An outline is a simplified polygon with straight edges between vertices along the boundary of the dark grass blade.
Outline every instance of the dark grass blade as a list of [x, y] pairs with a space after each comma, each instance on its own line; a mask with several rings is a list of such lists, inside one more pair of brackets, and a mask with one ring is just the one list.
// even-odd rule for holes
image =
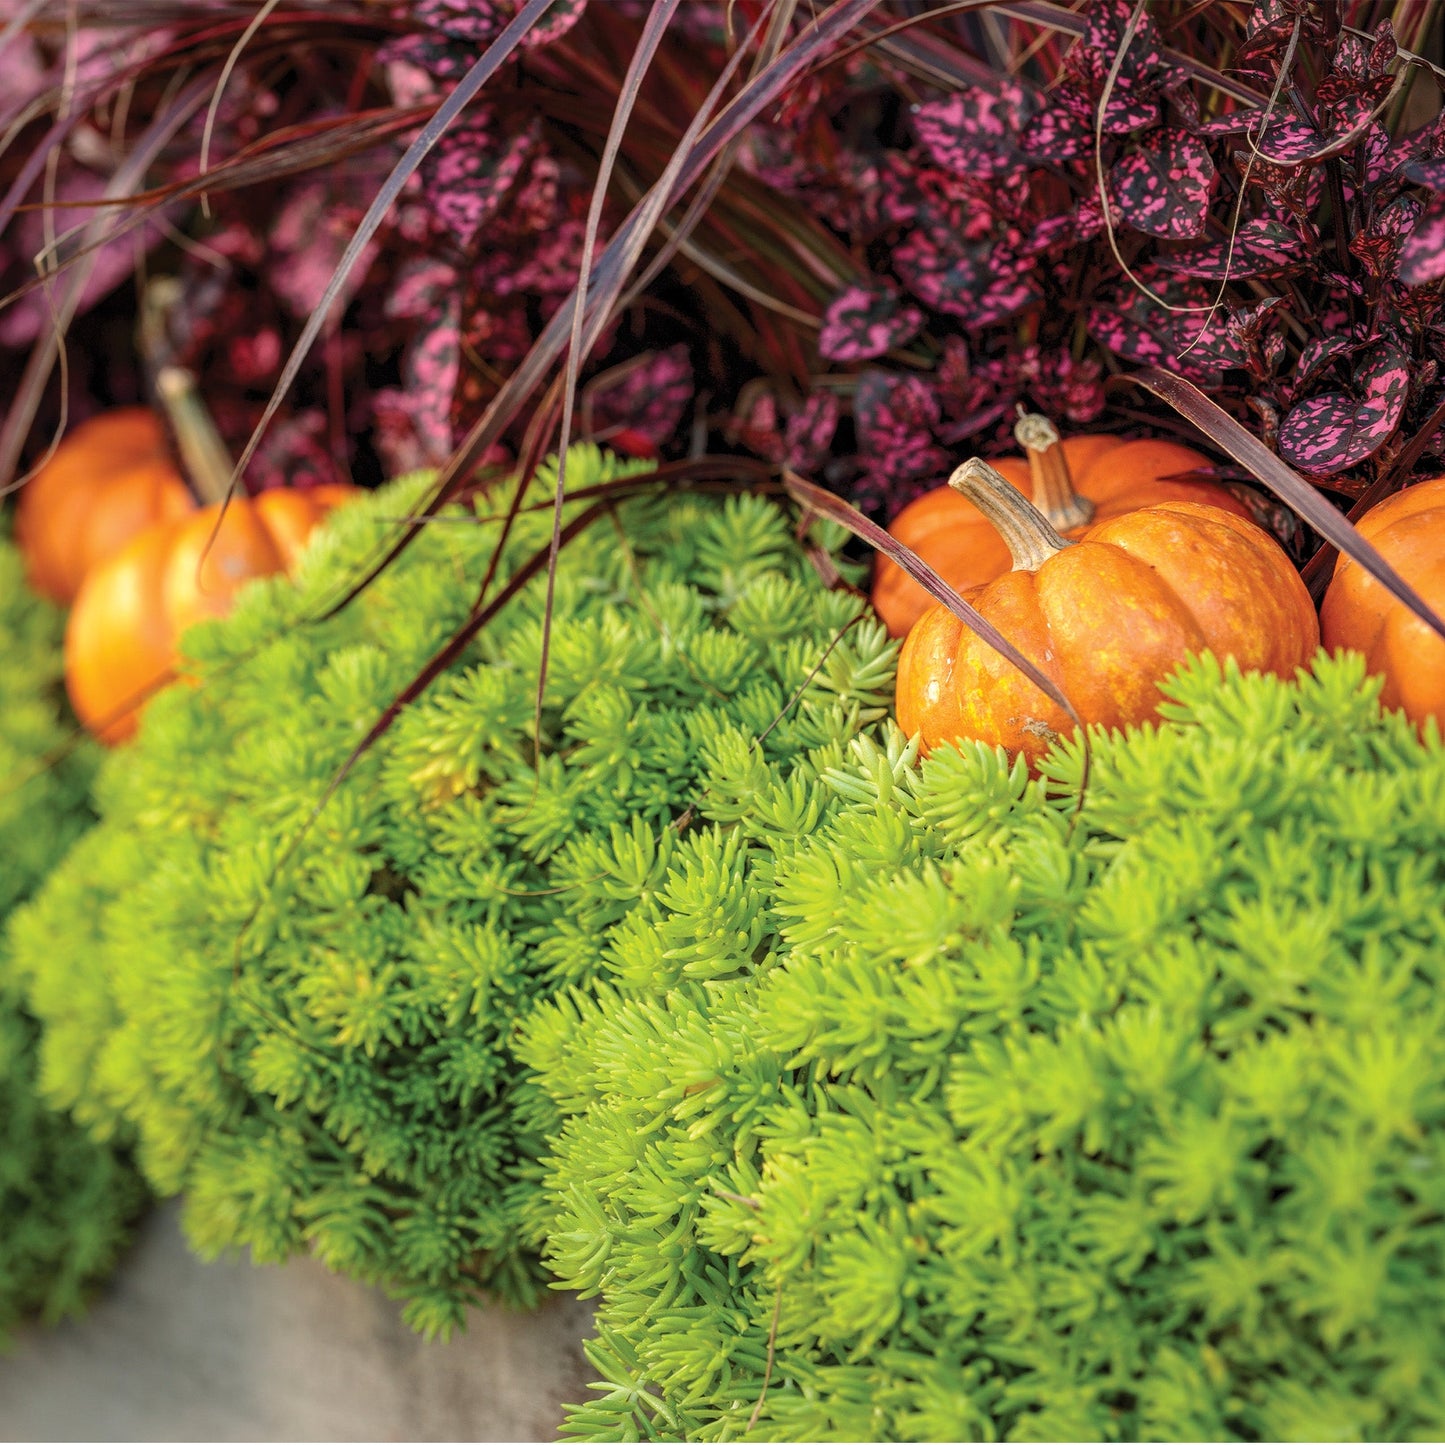
[[[658, 220], [696, 182], [717, 155], [807, 68], [828, 53], [829, 47], [882, 0], [841, 0], [792, 42], [772, 64], [745, 85], [704, 132], [701, 127], [747, 48], [739, 47], [686, 132], [664, 174], [622, 224], [596, 264], [584, 344], [590, 346], [600, 334], [628, 277], [632, 274]], [[560, 307], [527, 355], [445, 466], [422, 513], [432, 515], [474, 470], [561, 353], [568, 336], [574, 296]], [[411, 544], [420, 522], [404, 531], [328, 610], [328, 615], [343, 608]], [[755, 34], [766, 15], [766, 8], [753, 28]]]
[[[510, 376], [439, 475], [421, 515], [432, 516], [460, 486], [538, 386], [568, 340], [577, 299], [577, 290], [559, 307], [515, 372]], [[663, 214], [671, 185], [681, 170], [688, 147], [694, 144], [747, 50], [744, 45], [734, 54], [690, 124], [658, 182], [640, 200], [607, 247], [592, 279], [603, 273], [616, 284], [610, 290], [599, 281], [589, 304], [592, 324], [583, 330], [583, 348], [591, 346], [608, 318], [602, 303], [614, 295], [634, 268], [653, 227]], [[329, 616], [345, 607], [411, 544], [421, 522], [409, 526], [322, 616]], [[537, 458], [522, 456], [514, 498], [482, 587], [488, 587]], [[549, 407], [540, 407], [529, 436], [539, 436], [545, 428], [540, 424]], [[760, 17], [753, 34], [762, 26]]]
[[[535, 577], [548, 566], [551, 555], [550, 548], [536, 553], [522, 565], [490, 602], [478, 601], [460, 627], [390, 702], [332, 776], [305, 822], [298, 828], [270, 873], [267, 890], [275, 885], [330, 802], [371, 748], [390, 730], [403, 710], [419, 697], [460, 656], [480, 631]], [[564, 546], [613, 508], [614, 502], [608, 498], [594, 503], [562, 528], [560, 546]], [[237, 948], [260, 911], [259, 902], [239, 931]]]
[[[68, 288], [53, 301], [53, 323], [49, 331], [35, 342], [0, 431], [0, 489], [10, 484], [45, 387], [60, 350], [64, 333], [79, 304], [93, 265], [80, 264], [67, 273]], [[135, 188], [181, 126], [204, 105], [210, 89], [210, 79], [200, 79], [188, 86], [147, 128], [107, 183], [105, 195], [122, 198]], [[89, 224], [101, 239], [112, 239], [111, 217], [103, 216]]]
[[[610, 498], [617, 501], [667, 490], [733, 493], [741, 488], [764, 495], [785, 496], [785, 487], [775, 480], [776, 466], [759, 458], [743, 456], [704, 456], [680, 461], [659, 464], [654, 471], [575, 489], [566, 494], [565, 501], [572, 502]], [[428, 517], [416, 513], [384, 519], [390, 526], [407, 524], [476, 526], [504, 521], [507, 513], [471, 514], [441, 512]], [[508, 508], [516, 514], [529, 514], [553, 510], [555, 503], [550, 499]]]
[[[114, 225], [99, 238], [80, 245], [66, 245], [76, 235], [86, 233], [93, 223], [86, 223], [58, 236], [57, 245], [63, 251], [50, 278], [33, 277], [0, 298], [0, 310], [23, 298], [93, 253], [143, 226], [158, 212], [211, 193], [247, 188], [315, 170], [365, 150], [396, 133], [414, 128], [426, 113], [423, 107], [401, 109], [387, 108], [308, 123], [277, 132], [216, 163], [213, 169], [188, 181], [112, 198], [110, 204], [115, 213]], [[103, 207], [104, 199], [56, 203], [52, 209], [61, 214], [70, 209]]]
[[[755, 459], [713, 457], [678, 463], [651, 472], [579, 489], [565, 497], [570, 502], [593, 497], [591, 504], [558, 531], [558, 551], [622, 502], [668, 490], [737, 493], [739, 470], [751, 470], [754, 475], [746, 489], [765, 492], [782, 489], [767, 485], [774, 469]], [[533, 578], [556, 563], [551, 545], [523, 563], [494, 598], [487, 602], [483, 587], [466, 621], [394, 699], [351, 754], [327, 788], [329, 798], [369, 748], [391, 727], [399, 713], [459, 657], [471, 640]], [[526, 510], [543, 510], [556, 505], [549, 500]]]
[[[218, 13], [214, 30], [198, 34], [192, 31], [181, 35], [161, 50], [79, 88], [62, 115], [57, 116], [48, 132], [35, 143], [0, 203], [0, 232], [46, 168], [48, 155], [104, 101], [111, 100], [131, 86], [170, 67], [179, 73], [195, 72], [206, 60], [223, 61], [235, 39], [254, 15], [254, 8], [224, 26]], [[302, 45], [323, 21], [316, 16], [288, 12], [271, 16], [268, 29], [272, 32], [290, 22], [305, 26], [298, 34], [279, 36], [276, 42], [258, 46], [253, 54], [265, 54], [280, 47]], [[324, 36], [330, 40], [339, 26], [359, 31], [359, 38], [400, 29], [374, 18], [329, 14], [324, 17]], [[78, 17], [82, 24], [124, 26], [139, 23], [139, 19], [120, 19], [120, 0], [104, 0], [104, 14]], [[192, 0], [187, 0], [170, 21], [196, 21]], [[12, 19], [4, 32], [9, 35], [16, 21]], [[41, 10], [50, 0], [42, 0]]]
[[[489, 604], [476, 603], [466, 620], [383, 711], [332, 776], [308, 817], [298, 828], [272, 868], [265, 884], [268, 896], [327, 807], [366, 753], [389, 731], [406, 706], [417, 699], [465, 649], [486, 624], [548, 563], [550, 551], [541, 551], [524, 564]], [[562, 529], [562, 542], [564, 546], [611, 508], [611, 501], [598, 501]], [[239, 928], [235, 946], [238, 958], [241, 945], [263, 907], [263, 900], [257, 903]]]
[[529, 0], [480, 58], [433, 115], [393, 169], [351, 237], [323, 293], [296, 342], [258, 422], [232, 473], [231, 492], [257, 449], [267, 427], [282, 404], [354, 266], [411, 176], [459, 115], [507, 59], [554, 0]]
[[997, 7], [998, 0], [950, 0], [950, 2], [895, 22], [840, 49], [828, 58], [828, 65], [840, 63], [861, 50], [873, 49], [897, 65], [929, 83], [951, 90], [979, 87], [991, 90], [997, 87], [1002, 74], [990, 64], [959, 49], [943, 36], [916, 28], [947, 15]]
[[[632, 55], [617, 101], [614, 116], [600, 160], [587, 215], [577, 286], [575, 291], [563, 389], [553, 516], [553, 529], [549, 545], [547, 579], [539, 673], [535, 702], [536, 746], [540, 760], [540, 725], [550, 658], [551, 626], [554, 608], [556, 568], [561, 542], [567, 451], [571, 436], [581, 364], [584, 358], [584, 330], [592, 265], [604, 204], [624, 134], [636, 104], [641, 84], [681, 0], [656, 0]], [[520, 499], [529, 479], [525, 472], [518, 477], [517, 495]]]
[[838, 523], [896, 563], [998, 653], [1002, 655], [1070, 716], [1083, 735], [1083, 722], [1063, 691], [911, 550], [835, 494], [785, 469], [782, 477], [788, 493], [802, 505]]
[[1234, 419], [1189, 382], [1155, 367], [1146, 367], [1125, 376], [1157, 395], [1271, 490], [1332, 545], [1370, 572], [1393, 596], [1444, 637], [1445, 623], [1337, 510], [1312, 487]]
[[[689, 241], [702, 218], [710, 209], [721, 191], [734, 165], [738, 142], [734, 140], [724, 147], [689, 203], [686, 213], [618, 304], [621, 310], [632, 304], [668, 267], [679, 252], [686, 252], [716, 278], [720, 276], [719, 266], [731, 273], [725, 262], [715, 263]], [[782, 0], [772, 8], [759, 62], [775, 60], [784, 33], [795, 12], [796, 0]], [[745, 295], [752, 289], [746, 281], [733, 273], [722, 278]], [[754, 75], [764, 67], [755, 62]]]

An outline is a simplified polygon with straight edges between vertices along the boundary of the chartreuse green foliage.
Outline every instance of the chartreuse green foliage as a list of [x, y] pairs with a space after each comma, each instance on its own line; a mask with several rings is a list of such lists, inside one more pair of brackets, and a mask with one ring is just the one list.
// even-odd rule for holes
[[[483, 1288], [522, 1303], [538, 1294], [539, 1109], [512, 1046], [518, 1025], [540, 998], [598, 975], [605, 930], [665, 882], [688, 810], [721, 778], [819, 756], [841, 762], [844, 743], [887, 710], [895, 649], [850, 593], [825, 591], [792, 538], [790, 519], [775, 504], [750, 495], [637, 499], [582, 533], [561, 555], [541, 739], [534, 738], [534, 703], [543, 635], [544, 577], [530, 583], [362, 761], [306, 829], [334, 774], [376, 718], [464, 618], [497, 541], [500, 523], [451, 511], [352, 605], [328, 622], [298, 627], [295, 619], [320, 613], [419, 493], [421, 480], [398, 484], [339, 513], [309, 551], [295, 586], [277, 579], [250, 588], [230, 619], [189, 635], [200, 687], [175, 687], [150, 705], [137, 745], [116, 754], [99, 783], [102, 818], [15, 928], [20, 953], [49, 963], [34, 1000], [46, 1026], [46, 1080], [52, 1096], [99, 1132], [134, 1128], [144, 1173], [161, 1194], [183, 1192], [188, 1236], [204, 1254], [246, 1245], [263, 1262], [301, 1251], [403, 1296], [415, 1327], [444, 1333]], [[500, 576], [547, 546], [550, 510], [521, 515]], [[569, 461], [568, 486], [584, 487], [639, 469], [579, 447]], [[531, 500], [550, 500], [556, 475], [543, 471]]]
[[58, 610], [29, 591], [24, 581], [22, 560], [4, 533], [0, 531], [0, 919], [29, 893], [90, 820], [88, 793], [95, 766], [95, 751], [87, 746], [51, 767], [45, 766], [49, 753], [58, 752], [69, 731], [62, 719], [64, 704], [61, 645], [62, 619]]
[[1079, 812], [1080, 747], [1054, 752], [1044, 784], [978, 746], [938, 752], [919, 769], [900, 737], [855, 739], [844, 761], [734, 759], [654, 888], [613, 931], [604, 961], [613, 985], [554, 998], [527, 1021], [522, 1051], [565, 1116], [547, 1171], [555, 1212], [548, 1257], [563, 1285], [601, 1296], [591, 1356], [606, 1382], [570, 1419], [571, 1432], [596, 1439], [1434, 1439], [1445, 1431], [1445, 748], [1377, 710], [1358, 658], [1318, 660], [1315, 677], [1290, 685], [1194, 661], [1170, 682], [1169, 722], [1123, 737], [1095, 737], [1092, 774]]
[[[0, 944], [0, 1338], [20, 1319], [34, 1315], [50, 1321], [76, 1312], [83, 1306], [86, 1287], [110, 1269], [123, 1243], [127, 1222], [141, 1204], [142, 1192], [133, 1171], [114, 1150], [91, 1142], [80, 1129], [43, 1106], [37, 1090], [36, 1025], [24, 1009], [4, 949]], [[66, 740], [62, 704], [59, 614], [25, 589], [20, 558], [8, 541], [0, 540], [0, 925], [89, 821], [88, 788], [95, 761], [87, 748], [47, 767], [48, 757]]]

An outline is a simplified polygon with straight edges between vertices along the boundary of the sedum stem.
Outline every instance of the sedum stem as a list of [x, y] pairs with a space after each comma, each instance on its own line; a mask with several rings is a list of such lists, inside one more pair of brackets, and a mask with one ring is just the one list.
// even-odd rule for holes
[[1034, 501], [1056, 529], [1067, 530], [1086, 525], [1093, 519], [1095, 508], [1093, 502], [1077, 493], [1074, 487], [1057, 428], [1047, 417], [1037, 413], [1022, 413], [1014, 429], [1015, 439], [1026, 454], [1032, 475]]
[[1047, 517], [990, 465], [979, 458], [971, 458], [958, 467], [949, 478], [948, 485], [970, 500], [1003, 537], [1013, 560], [1013, 570], [1034, 571], [1052, 556], [1073, 544], [1060, 536]]

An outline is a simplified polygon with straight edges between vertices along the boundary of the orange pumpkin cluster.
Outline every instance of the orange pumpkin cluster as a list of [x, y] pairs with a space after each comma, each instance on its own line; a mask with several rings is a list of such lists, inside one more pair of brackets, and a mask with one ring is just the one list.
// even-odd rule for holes
[[[1223, 487], [1173, 478], [1207, 465], [1205, 457], [1172, 443], [1087, 436], [1063, 440], [1043, 418], [1024, 418], [1017, 433], [1028, 457], [964, 463], [949, 482], [906, 508], [891, 529], [1062, 690], [1084, 723], [1120, 728], [1156, 715], [1159, 682], [1190, 653], [1207, 650], [1244, 668], [1288, 677], [1307, 664], [1321, 642], [1321, 621], [1295, 568], [1273, 538], [1251, 520], [1248, 508]], [[978, 739], [1036, 763], [1056, 737], [1074, 727], [1067, 713], [888, 558], [878, 557], [873, 603], [894, 635], [906, 635], [897, 673], [896, 714], [903, 731], [920, 734], [923, 751], [955, 738]], [[1418, 725], [1431, 715], [1445, 725], [1445, 643], [1359, 566], [1342, 557], [1322, 611], [1324, 645], [1359, 649], [1385, 681], [1384, 703], [1402, 708]], [[1365, 516], [1359, 529], [1437, 611], [1445, 611], [1445, 557], [1437, 543], [1445, 520], [1444, 478], [1411, 488]]]
[[240, 585], [252, 578], [290, 570], [316, 523], [356, 489], [339, 485], [234, 498], [222, 516], [220, 502], [198, 506], [170, 455], [161, 418], [145, 408], [125, 408], [100, 415], [72, 431], [20, 494], [15, 533], [33, 586], [71, 609], [65, 636], [65, 681], [77, 717], [106, 742], [117, 743], [134, 734], [143, 702], [172, 675], [180, 634], [194, 621], [226, 614]]

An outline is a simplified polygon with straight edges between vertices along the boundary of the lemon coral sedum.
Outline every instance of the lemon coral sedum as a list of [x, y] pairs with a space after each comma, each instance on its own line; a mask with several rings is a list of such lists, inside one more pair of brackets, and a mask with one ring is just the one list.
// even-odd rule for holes
[[[550, 1112], [513, 1050], [518, 1026], [539, 999], [605, 971], [605, 934], [635, 900], [661, 887], [691, 808], [702, 805], [719, 760], [747, 753], [762, 766], [840, 748], [886, 709], [894, 649], [874, 622], [861, 622], [829, 649], [861, 604], [818, 583], [778, 506], [749, 495], [632, 500], [563, 549], [540, 737], [533, 733], [545, 582], [530, 582], [327, 797], [328, 783], [369, 727], [463, 620], [501, 530], [498, 520], [450, 511], [351, 605], [326, 622], [298, 625], [323, 610], [426, 485], [402, 481], [340, 513], [313, 544], [294, 583], [273, 579], [250, 588], [231, 617], [189, 634], [193, 686], [173, 687], [150, 704], [139, 742], [110, 761], [98, 785], [101, 824], [80, 843], [13, 930], [44, 1025], [47, 1092], [98, 1134], [133, 1130], [144, 1174], [161, 1194], [182, 1193], [188, 1236], [204, 1254], [246, 1245], [263, 1262], [302, 1251], [398, 1294], [418, 1329], [445, 1333], [484, 1289], [521, 1304], [536, 1298], [540, 1187], [536, 1159]], [[546, 544], [552, 516], [524, 512], [506, 549], [500, 580]], [[638, 469], [580, 447], [569, 456], [569, 486], [594, 485]], [[530, 500], [550, 499], [555, 474], [544, 471]]]
[[[92, 1141], [72, 1123], [46, 1107], [38, 1088], [37, 1026], [23, 1002], [24, 986], [0, 939], [0, 1338], [15, 1323], [34, 1316], [50, 1322], [80, 1311], [93, 1284], [114, 1266], [144, 1193], [122, 1153]], [[8, 541], [0, 540], [0, 924], [32, 891], [91, 819], [87, 795], [95, 759], [88, 746], [64, 755], [67, 732], [61, 685], [60, 615], [25, 588], [21, 559]]]
[[1048, 755], [1042, 782], [978, 745], [942, 749], [920, 769], [900, 737], [855, 740], [843, 765], [758, 768], [717, 789], [719, 825], [684, 839], [662, 886], [615, 929], [611, 985], [543, 1002], [526, 1022], [521, 1050], [565, 1119], [546, 1166], [553, 1216], [547, 1257], [563, 1284], [597, 1297], [598, 1397], [573, 1411], [567, 1432], [589, 1439], [952, 1440], [1420, 1439], [1445, 1431], [1445, 747], [1377, 709], [1360, 660], [1319, 656], [1311, 678], [1287, 684], [1195, 660], [1170, 682], [1169, 721], [1125, 736], [1096, 736], [1087, 791], [1077, 742]]

